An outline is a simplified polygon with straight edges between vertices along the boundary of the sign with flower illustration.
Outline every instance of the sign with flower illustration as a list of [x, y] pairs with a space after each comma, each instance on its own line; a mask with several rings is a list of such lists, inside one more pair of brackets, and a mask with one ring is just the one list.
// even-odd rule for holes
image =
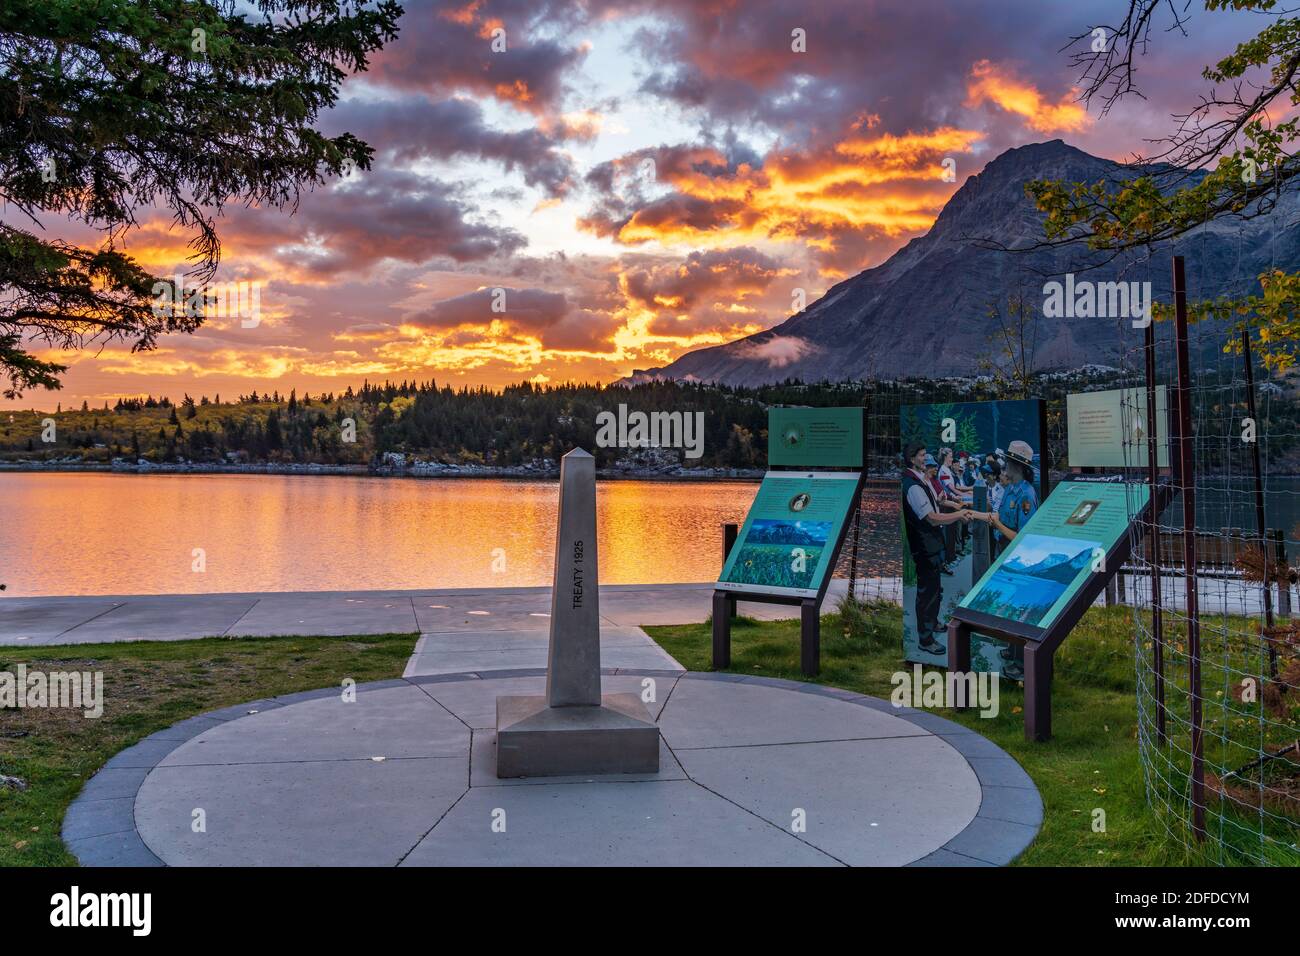
[[840, 535], [854, 504], [860, 475], [852, 472], [789, 472], [769, 472], [764, 478], [716, 585], [718, 589], [806, 597], [815, 597], [833, 566]]

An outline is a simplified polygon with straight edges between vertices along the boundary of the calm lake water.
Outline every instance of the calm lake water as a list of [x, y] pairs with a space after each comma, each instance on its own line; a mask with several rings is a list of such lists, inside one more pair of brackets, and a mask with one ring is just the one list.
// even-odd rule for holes
[[[556, 482], [474, 479], [428, 480], [330, 476], [226, 475], [151, 475], [87, 473], [0, 473], [0, 581], [8, 585], [4, 596], [536, 586], [551, 583], [558, 492]], [[721, 563], [721, 523], [742, 521], [757, 488], [756, 482], [617, 481], [598, 484], [600, 575], [603, 583], [691, 582], [716, 579]], [[205, 549], [206, 571], [192, 571], [194, 548]], [[494, 571], [494, 548], [504, 550], [505, 570]]]
[[[535, 586], [551, 583], [558, 487], [554, 482], [483, 479], [393, 479], [329, 476], [224, 475], [120, 475], [96, 473], [0, 473], [0, 582], [9, 585], [3, 596]], [[694, 582], [715, 580], [721, 565], [721, 523], [743, 521], [758, 482], [678, 482], [617, 480], [598, 485], [601, 581], [612, 584]], [[873, 491], [865, 503], [860, 573], [897, 575], [900, 558], [896, 491]], [[1254, 524], [1250, 490], [1235, 484], [1201, 495], [1201, 527]], [[1270, 524], [1290, 531], [1300, 520], [1300, 479], [1272, 479], [1269, 484]], [[206, 571], [192, 571], [195, 548], [204, 549]], [[494, 549], [504, 550], [504, 570], [494, 570]]]

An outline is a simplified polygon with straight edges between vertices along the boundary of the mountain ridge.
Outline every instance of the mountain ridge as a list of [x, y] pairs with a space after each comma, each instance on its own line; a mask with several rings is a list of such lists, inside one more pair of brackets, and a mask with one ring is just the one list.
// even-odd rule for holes
[[1152, 246], [1149, 253], [1126, 253], [1099, 267], [1106, 255], [1079, 247], [1028, 249], [1043, 239], [1042, 218], [1023, 189], [1026, 182], [1038, 179], [1090, 182], [1100, 179], [1119, 181], [1168, 166], [1131, 167], [1093, 156], [1058, 139], [1008, 149], [966, 180], [945, 205], [928, 232], [909, 241], [882, 263], [835, 284], [808, 307], [768, 330], [724, 344], [688, 352], [663, 368], [635, 371], [625, 382], [659, 378], [753, 386], [793, 379], [813, 381], [977, 374], [982, 360], [991, 357], [999, 327], [988, 311], [1018, 289], [1037, 312], [1036, 370], [1045, 371], [1116, 360], [1136, 342], [1134, 332], [1116, 327], [1130, 319], [1058, 319], [1041, 316], [1043, 284], [1070, 271], [1096, 281], [1151, 281], [1154, 297], [1168, 299], [1171, 285], [1169, 257], [1176, 251], [1185, 257], [1191, 299], [1257, 292], [1256, 276], [1271, 265], [1300, 263], [1300, 207], [1294, 195], [1285, 194], [1270, 215], [1247, 221], [1214, 221], [1173, 242]]

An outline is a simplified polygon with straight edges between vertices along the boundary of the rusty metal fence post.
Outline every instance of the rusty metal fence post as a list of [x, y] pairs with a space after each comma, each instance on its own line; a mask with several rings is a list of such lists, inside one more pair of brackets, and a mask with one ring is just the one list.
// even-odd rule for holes
[[1202, 689], [1197, 564], [1194, 439], [1192, 429], [1192, 399], [1185, 269], [1183, 256], [1175, 256], [1173, 262], [1173, 287], [1175, 311], [1176, 355], [1178, 373], [1179, 455], [1180, 464], [1178, 479], [1182, 495], [1185, 604], [1187, 627], [1189, 702], [1191, 741], [1191, 793], [1193, 830], [1199, 842], [1205, 839], [1205, 792]]

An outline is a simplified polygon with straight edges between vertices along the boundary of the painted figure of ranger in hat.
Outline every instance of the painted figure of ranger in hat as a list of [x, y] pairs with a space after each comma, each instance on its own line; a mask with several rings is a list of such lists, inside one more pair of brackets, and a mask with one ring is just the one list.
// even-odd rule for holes
[[1011, 480], [1003, 495], [997, 511], [990, 514], [988, 520], [995, 530], [995, 537], [1000, 547], [1005, 547], [1006, 542], [1013, 538], [1035, 512], [1039, 504], [1034, 486], [1033, 451], [1030, 445], [1023, 441], [1011, 441], [1006, 453], [1006, 467]]
[[[1034, 486], [1033, 451], [1028, 443], [1018, 440], [1010, 442], [1005, 455], [1005, 471], [1009, 474], [1010, 482], [1006, 487], [996, 512], [991, 512], [982, 517], [994, 528], [994, 536], [999, 552], [1022, 529], [1037, 509], [1039, 503]], [[1002, 662], [1002, 675], [1012, 680], [1023, 680], [1023, 646], [1004, 646], [999, 652]]]

